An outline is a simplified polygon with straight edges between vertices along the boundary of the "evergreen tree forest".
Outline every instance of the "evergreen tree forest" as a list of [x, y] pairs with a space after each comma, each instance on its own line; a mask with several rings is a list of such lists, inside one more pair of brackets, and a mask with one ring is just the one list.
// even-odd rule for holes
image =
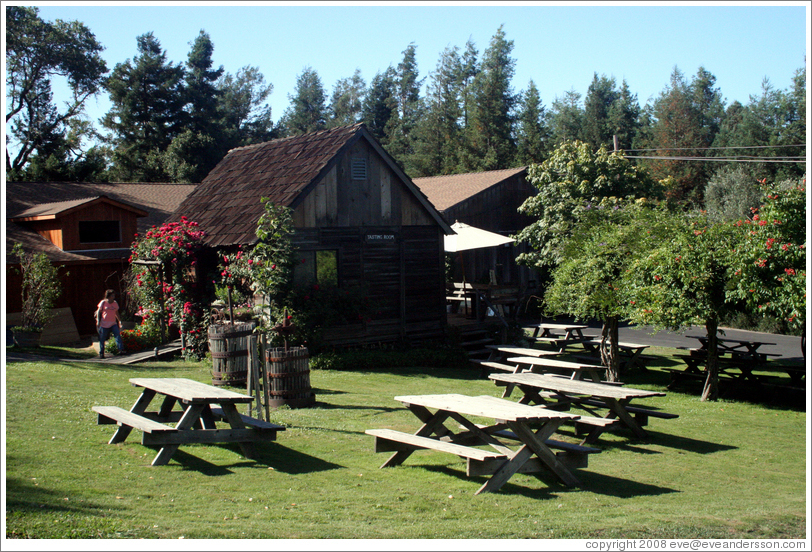
[[[585, 95], [570, 89], [553, 98], [541, 98], [534, 82], [514, 83], [514, 43], [500, 26], [487, 45], [450, 46], [438, 54], [436, 66], [427, 70], [416, 65], [417, 43], [406, 44], [400, 60], [370, 76], [357, 71], [333, 84], [322, 82], [314, 65], [301, 72], [284, 114], [272, 114], [267, 100], [274, 87], [256, 67], [246, 66], [232, 75], [216, 64], [216, 45], [204, 30], [191, 39], [187, 60], [170, 60], [153, 32], [135, 37], [132, 57], [108, 69], [99, 54], [104, 48], [81, 22], [43, 22], [36, 7], [7, 7], [7, 129], [6, 164], [7, 180], [44, 181], [198, 182], [234, 147], [361, 121], [412, 178], [509, 168], [541, 163], [565, 140], [579, 140], [593, 149], [619, 150], [664, 185], [668, 197], [702, 208], [707, 184], [720, 174], [772, 180], [803, 177], [805, 169], [806, 71], [800, 67], [787, 90], [776, 90], [767, 79], [746, 104], [726, 103], [711, 71], [701, 66], [691, 76], [676, 66], [661, 92], [643, 106], [628, 83], [596, 71]], [[82, 103], [98, 95], [107, 95], [113, 106], [96, 125], [83, 116]], [[52, 99], [51, 77], [66, 76], [77, 101], [62, 109]]]

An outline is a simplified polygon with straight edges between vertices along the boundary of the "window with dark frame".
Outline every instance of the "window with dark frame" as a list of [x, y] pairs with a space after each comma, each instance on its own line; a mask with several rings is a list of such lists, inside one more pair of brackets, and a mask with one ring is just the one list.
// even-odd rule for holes
[[294, 284], [301, 285], [317, 284], [321, 286], [338, 286], [338, 250], [318, 250], [316, 251], [299, 251], [300, 262], [294, 267]]
[[113, 221], [78, 221], [79, 233], [79, 242], [84, 244], [105, 243], [121, 243], [121, 236], [120, 221], [115, 220]]

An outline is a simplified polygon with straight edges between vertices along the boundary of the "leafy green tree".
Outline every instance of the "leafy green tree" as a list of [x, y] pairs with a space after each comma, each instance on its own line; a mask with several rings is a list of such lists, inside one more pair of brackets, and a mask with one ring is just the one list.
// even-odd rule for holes
[[539, 163], [543, 161], [550, 146], [550, 133], [546, 120], [547, 119], [545, 109], [541, 102], [538, 90], [532, 79], [529, 83], [527, 91], [522, 94], [520, 101], [520, 108], [518, 118], [517, 153], [517, 160], [520, 165], [529, 165], [535, 163]]
[[[84, 25], [77, 21], [46, 22], [39, 18], [37, 7], [7, 6], [6, 11], [6, 122], [8, 130], [6, 149], [7, 178], [19, 177], [32, 156], [37, 156], [41, 167], [48, 163], [62, 175], [64, 167], [81, 162], [82, 151], [77, 149], [78, 143], [67, 135], [81, 128], [79, 118], [83, 111], [86, 100], [100, 92], [107, 65], [100, 55], [104, 48]], [[51, 81], [55, 78], [66, 78], [73, 97], [60, 109], [52, 101]], [[12, 148], [17, 150], [12, 158]]]
[[710, 180], [705, 190], [704, 203], [710, 221], [715, 223], [738, 220], [750, 214], [752, 209], [758, 206], [761, 199], [761, 190], [757, 180], [751, 168], [739, 164], [719, 170]]
[[789, 180], [769, 186], [762, 180], [762, 203], [760, 207], [752, 209], [750, 217], [741, 219], [734, 224], [739, 240], [733, 253], [734, 287], [732, 295], [743, 300], [754, 312], [775, 315], [786, 321], [791, 328], [796, 330], [802, 327], [806, 319], [806, 208], [807, 202], [805, 181]]
[[121, 181], [165, 181], [171, 179], [163, 167], [162, 155], [174, 138], [182, 132], [185, 119], [183, 112], [185, 101], [183, 81], [184, 71], [182, 67], [167, 61], [167, 55], [152, 32], [137, 37], [138, 56], [133, 59], [117, 64], [107, 82], [112, 107], [102, 120], [102, 125], [112, 133], [109, 142], [113, 149], [113, 164], [110, 178]]
[[620, 376], [618, 348], [618, 322], [625, 317], [627, 309], [621, 287], [625, 272], [644, 241], [640, 235], [645, 233], [644, 216], [650, 219], [656, 216], [643, 199], [633, 202], [614, 198], [603, 198], [597, 203], [577, 210], [575, 229], [563, 246], [563, 259], [551, 273], [552, 281], [544, 296], [544, 308], [552, 315], [566, 313], [582, 320], [599, 320], [603, 323], [600, 346], [601, 362], [607, 369], [606, 377], [607, 381], [618, 381]]
[[352, 77], [339, 80], [334, 87], [329, 109], [330, 110], [329, 123], [330, 127], [349, 125], [359, 122], [361, 114], [363, 98], [365, 93], [366, 85], [359, 69], [356, 69]]
[[315, 70], [310, 67], [306, 67], [298, 78], [294, 95], [288, 97], [291, 103], [282, 118], [282, 124], [288, 135], [309, 133], [326, 128], [327, 118], [326, 96], [320, 78]]
[[708, 338], [707, 375], [702, 394], [702, 400], [716, 400], [718, 396], [718, 323], [728, 311], [730, 305], [726, 293], [731, 282], [730, 253], [736, 241], [730, 226], [722, 224], [710, 225], [704, 217], [699, 215], [687, 216], [683, 213], [662, 209], [655, 218], [642, 219], [646, 238], [638, 242], [637, 247], [644, 252], [632, 261], [620, 286], [629, 306], [628, 317], [634, 323], [675, 331], [694, 324], [704, 325]]
[[526, 227], [518, 234], [517, 238], [528, 243], [534, 250], [518, 257], [519, 262], [536, 267], [555, 266], [563, 260], [562, 247], [571, 236], [579, 211], [588, 205], [609, 197], [655, 198], [659, 196], [659, 188], [646, 172], [629, 162], [620, 151], [609, 153], [604, 147], [595, 152], [586, 142], [564, 142], [540, 165], [531, 165], [528, 170], [528, 181], [538, 190], [537, 194], [527, 199], [519, 209], [521, 213], [536, 218], [535, 222]]

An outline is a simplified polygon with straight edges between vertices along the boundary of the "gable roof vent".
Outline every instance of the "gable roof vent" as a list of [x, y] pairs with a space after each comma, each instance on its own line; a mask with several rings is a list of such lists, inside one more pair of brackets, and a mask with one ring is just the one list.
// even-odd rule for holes
[[361, 157], [357, 157], [351, 159], [351, 176], [352, 180], [367, 180], [367, 166], [366, 159]]

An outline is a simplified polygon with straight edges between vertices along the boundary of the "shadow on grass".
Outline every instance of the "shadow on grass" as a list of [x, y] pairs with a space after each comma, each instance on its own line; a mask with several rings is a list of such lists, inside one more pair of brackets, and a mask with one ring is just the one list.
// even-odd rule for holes
[[[289, 474], [304, 474], [339, 469], [345, 467], [283, 446], [276, 443], [255, 443], [255, 459], [242, 459], [236, 462], [225, 465], [212, 463], [180, 448], [172, 457], [172, 461], [178, 462], [184, 470], [197, 472], [209, 476], [223, 476], [232, 474], [234, 469], [243, 468], [261, 469], [266, 470], [270, 468], [274, 470]], [[242, 457], [243, 453], [238, 444], [223, 444], [218, 446], [232, 451]]]
[[75, 501], [71, 500], [72, 493], [64, 492], [57, 490], [43, 488], [32, 483], [15, 477], [11, 477], [6, 479], [6, 512], [55, 512], [81, 514], [97, 514], [101, 509], [110, 510], [111, 506], [107, 504], [103, 506], [87, 501]]
[[584, 490], [598, 494], [620, 498], [629, 498], [643, 496], [656, 496], [673, 493], [682, 492], [676, 489], [643, 483], [632, 480], [614, 477], [594, 472], [578, 472], [577, 475], [582, 482]]
[[[676, 489], [647, 484], [591, 472], [575, 470], [574, 474], [582, 483], [582, 487], [568, 487], [560, 482], [556, 476], [550, 472], [535, 473], [531, 475], [544, 484], [544, 488], [530, 488], [520, 483], [509, 481], [498, 490], [496, 494], [517, 495], [535, 499], [555, 499], [562, 493], [585, 491], [621, 498], [629, 498], [637, 496], [656, 496], [680, 491]], [[481, 485], [489, 479], [485, 476], [472, 478], [467, 477], [464, 470], [452, 465], [428, 465], [412, 464], [412, 467], [420, 468], [454, 477], [463, 480], [472, 480]]]

